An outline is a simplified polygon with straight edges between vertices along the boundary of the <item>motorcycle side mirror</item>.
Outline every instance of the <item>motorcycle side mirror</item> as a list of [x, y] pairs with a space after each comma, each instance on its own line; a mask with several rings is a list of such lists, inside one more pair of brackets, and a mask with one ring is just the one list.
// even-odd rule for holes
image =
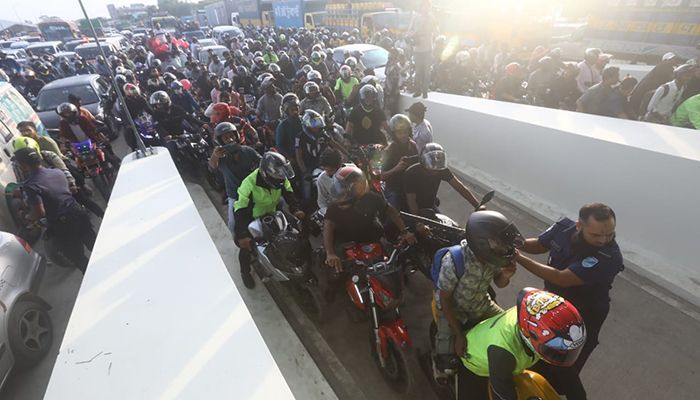
[[477, 207], [476, 206], [476, 210], [477, 210], [492, 200], [495, 194], [495, 190], [491, 190], [484, 195], [481, 201]]

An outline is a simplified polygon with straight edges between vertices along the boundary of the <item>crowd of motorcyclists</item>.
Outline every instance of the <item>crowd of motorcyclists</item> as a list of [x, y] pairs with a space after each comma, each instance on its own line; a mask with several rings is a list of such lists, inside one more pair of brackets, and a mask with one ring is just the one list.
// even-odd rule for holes
[[[362, 52], [344, 54], [342, 63], [335, 62], [333, 47], [358, 41], [360, 31], [338, 34], [325, 30], [247, 28], [244, 36], [222, 35], [218, 41], [229, 50], [203, 58], [196, 38], [188, 41], [176, 34], [154, 31], [127, 50], [89, 62], [78, 58], [73, 64], [42, 55], [23, 69], [0, 53], [0, 67], [8, 74], [7, 79], [28, 97], [36, 96], [43, 85], [57, 78], [95, 72], [115, 81], [107, 102], [120, 120], [134, 119], [139, 139], [149, 146], [165, 146], [182, 172], [205, 172], [227, 203], [229, 228], [239, 249], [242, 280], [248, 289], [256, 287], [251, 265], [256, 260], [256, 240], [248, 225], [283, 208], [290, 218], [305, 224], [316, 221], [323, 250], [317, 279], [330, 302], [346, 265], [347, 243], [379, 243], [388, 249], [397, 246], [421, 247], [426, 275], [434, 284], [435, 343], [431, 358], [432, 378], [441, 385], [459, 369], [460, 399], [517, 399], [516, 377], [526, 369], [537, 369], [568, 399], [587, 398], [578, 374], [597, 343], [598, 334], [609, 309], [609, 290], [616, 274], [622, 270], [622, 259], [615, 238], [615, 213], [601, 203], [584, 204], [576, 221], [563, 219], [535, 238], [524, 238], [510, 219], [501, 213], [487, 210], [473, 192], [449, 168], [445, 149], [433, 140], [433, 129], [426, 117], [427, 107], [419, 101], [399, 114], [398, 96], [411, 82], [411, 58], [415, 48], [383, 31], [368, 39], [390, 51], [384, 83], [362, 64]], [[445, 37], [421, 41], [421, 52], [429, 51], [437, 58], [423, 80], [435, 89], [508, 101], [605, 114], [602, 104], [612, 104], [609, 92], [619, 81], [599, 51], [590, 50], [580, 65], [564, 64], [555, 50], [536, 48], [527, 66], [516, 63], [505, 45], [492, 59], [487, 48], [459, 50], [448, 55]], [[48, 225], [56, 230], [67, 256], [84, 271], [88, 263], [81, 246], [91, 249], [95, 235], [81, 203], [100, 216], [102, 212], [85, 194], [84, 178], [62, 153], [88, 139], [102, 146], [107, 166], [120, 167], [101, 126], [77, 98], [68, 99], [55, 110], [62, 120], [56, 140], [38, 134], [30, 121], [19, 128], [23, 136], [16, 141], [14, 159], [25, 180], [24, 190], [34, 218], [48, 217]], [[649, 112], [641, 117], [660, 122], [678, 120], [683, 98], [693, 99], [690, 87], [700, 77], [700, 70], [689, 64], [668, 69], [652, 83], [643, 81], [624, 90], [633, 102], [638, 91], [663, 90], [648, 100]], [[474, 208], [461, 238], [444, 247], [432, 244], [430, 238], [439, 234], [439, 186], [444, 180]], [[545, 281], [545, 290], [523, 289], [514, 308], [504, 309], [496, 303], [491, 286], [507, 287], [518, 264]], [[137, 138], [124, 121], [122, 133], [132, 150], [138, 148]], [[550, 261], [544, 265], [524, 255], [550, 252]], [[424, 217], [424, 223], [406, 220], [401, 212]], [[671, 66], [678, 64], [676, 56], [663, 60]], [[123, 95], [126, 108], [119, 103], [116, 91]], [[415, 86], [416, 97], [428, 94]], [[620, 115], [638, 107], [621, 108]], [[676, 80], [665, 80], [670, 70]]]

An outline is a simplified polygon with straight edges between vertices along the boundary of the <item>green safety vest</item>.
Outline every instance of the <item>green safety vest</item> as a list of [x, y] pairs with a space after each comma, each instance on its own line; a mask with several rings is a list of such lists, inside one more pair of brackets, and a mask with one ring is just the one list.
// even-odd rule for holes
[[[234, 210], [237, 211], [241, 209], [249, 207], [252, 202], [253, 207], [252, 211], [254, 219], [273, 213], [276, 211], [279, 200], [282, 195], [282, 189], [270, 189], [258, 186], [257, 182], [259, 171], [259, 167], [246, 177], [238, 188], [238, 198], [234, 204]], [[284, 191], [293, 192], [291, 184], [286, 178], [284, 185]]]
[[467, 357], [462, 359], [463, 365], [477, 376], [489, 377], [489, 365], [487, 351], [490, 346], [495, 345], [511, 353], [515, 359], [516, 363], [513, 375], [521, 374], [525, 369], [530, 367], [540, 360], [537, 355], [530, 355], [522, 343], [518, 329], [517, 312], [516, 306], [511, 309], [483, 321], [467, 332]]
[[342, 81], [342, 78], [338, 78], [336, 82], [335, 91], [340, 90], [344, 101], [351, 95], [352, 91], [355, 86], [359, 85], [359, 81], [356, 77], [352, 76], [349, 82]]

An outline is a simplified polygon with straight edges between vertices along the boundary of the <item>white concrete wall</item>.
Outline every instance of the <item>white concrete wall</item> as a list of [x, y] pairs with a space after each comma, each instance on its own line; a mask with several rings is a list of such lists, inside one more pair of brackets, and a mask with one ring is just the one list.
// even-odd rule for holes
[[[626, 258], [641, 267], [639, 272], [700, 306], [700, 271], [698, 256], [700, 225], [700, 132], [691, 130], [473, 98], [435, 93], [430, 93], [430, 99], [422, 100], [428, 108], [427, 119], [433, 124], [435, 140], [445, 146], [452, 167], [478, 182], [497, 190], [499, 196], [505, 196], [549, 220], [555, 220], [564, 215], [575, 218], [580, 206], [586, 202], [600, 201], [612, 206], [618, 217], [617, 236]], [[416, 100], [404, 95], [401, 110]]]
[[51, 376], [44, 399], [294, 399], [293, 395], [266, 345], [208, 233], [166, 149], [158, 148], [159, 154], [138, 160], [127, 156], [121, 168]]

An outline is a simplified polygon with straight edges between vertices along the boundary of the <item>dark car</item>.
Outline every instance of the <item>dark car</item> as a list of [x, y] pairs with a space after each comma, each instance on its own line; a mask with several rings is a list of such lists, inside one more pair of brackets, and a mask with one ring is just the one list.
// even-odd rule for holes
[[39, 117], [47, 129], [58, 129], [60, 118], [55, 111], [57, 106], [64, 102], [68, 102], [68, 95], [71, 94], [80, 97], [82, 106], [90, 111], [97, 119], [103, 119], [103, 112], [101, 104], [101, 98], [108, 93], [110, 87], [106, 80], [99, 75], [95, 74], [89, 75], [80, 75], [56, 80], [51, 82], [42, 88], [38, 94], [36, 101], [36, 110]]

